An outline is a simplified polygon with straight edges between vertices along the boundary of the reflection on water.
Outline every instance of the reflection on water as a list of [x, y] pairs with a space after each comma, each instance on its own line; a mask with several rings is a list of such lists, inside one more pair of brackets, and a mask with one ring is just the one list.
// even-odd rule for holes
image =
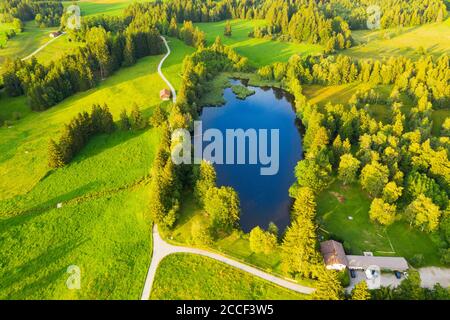
[[[302, 156], [301, 136], [295, 120], [296, 119], [291, 97], [282, 90], [271, 88], [249, 87], [256, 92], [245, 100], [237, 99], [230, 88], [225, 89], [224, 94], [226, 104], [220, 107], [205, 107], [202, 112], [201, 119], [203, 123], [203, 130], [211, 128], [219, 129], [225, 135], [225, 129], [279, 129], [280, 136], [279, 147], [279, 170], [276, 175], [268, 176], [260, 175], [260, 164], [253, 164], [239, 165], [215, 164], [219, 186], [225, 185], [232, 186], [239, 195], [241, 203], [241, 216], [240, 223], [243, 230], [247, 232], [258, 225], [265, 229], [270, 222], [274, 222], [282, 232], [289, 223], [291, 199], [288, 194], [288, 189], [295, 182], [294, 167]], [[232, 80], [232, 84], [240, 84], [238, 80]]]

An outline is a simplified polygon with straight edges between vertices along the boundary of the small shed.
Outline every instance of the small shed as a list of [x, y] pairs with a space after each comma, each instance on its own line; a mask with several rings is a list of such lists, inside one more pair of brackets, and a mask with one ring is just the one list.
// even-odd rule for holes
[[51, 37], [49, 38], [55, 38], [61, 35], [63, 33], [59, 31], [54, 31], [56, 32], [51, 32], [49, 36]]
[[160, 99], [164, 101], [166, 101], [170, 100], [171, 96], [171, 91], [167, 89], [162, 89], [160, 92]]
[[320, 247], [321, 252], [323, 256], [325, 265], [327, 269], [338, 270], [343, 270], [348, 266], [348, 261], [343, 247], [341, 243], [333, 240], [329, 240], [327, 241], [321, 242]]

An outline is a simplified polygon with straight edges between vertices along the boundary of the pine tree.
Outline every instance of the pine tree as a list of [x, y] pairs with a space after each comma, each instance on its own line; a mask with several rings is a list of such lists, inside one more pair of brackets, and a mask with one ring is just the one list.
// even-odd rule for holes
[[119, 127], [121, 130], [126, 131], [130, 130], [131, 129], [131, 125], [130, 120], [128, 116], [127, 111], [124, 109], [123, 109], [120, 114]]
[[145, 128], [147, 124], [142, 114], [142, 113], [137, 105], [138, 104], [134, 104], [131, 112], [130, 117], [131, 126], [133, 130], [140, 130]]
[[282, 268], [285, 272], [293, 274], [300, 274], [301, 276], [309, 278], [315, 274], [316, 267], [321, 261], [320, 255], [316, 249], [317, 245], [316, 226], [312, 220], [308, 217], [298, 216], [288, 228], [285, 234], [281, 248], [282, 248], [281, 259], [282, 257]]
[[356, 286], [352, 289], [351, 296], [351, 300], [370, 300], [371, 298], [370, 292], [369, 292], [367, 284], [365, 280], [364, 280], [354, 285]]
[[203, 159], [200, 165], [199, 172], [199, 176], [195, 185], [194, 194], [199, 204], [203, 205], [206, 195], [207, 191], [212, 188], [216, 187], [216, 173], [213, 165]]
[[360, 164], [360, 161], [352, 156], [351, 154], [343, 154], [340, 159], [338, 171], [338, 175], [339, 179], [343, 182], [344, 185], [351, 183], [355, 181], [357, 177], [357, 172], [359, 168]]
[[225, 25], [224, 32], [224, 36], [229, 37], [231, 37], [232, 33], [232, 28], [231, 24], [229, 20], [228, 19]]
[[322, 265], [318, 265], [317, 268], [318, 280], [315, 285], [316, 289], [312, 295], [313, 300], [342, 300], [344, 297], [344, 290], [338, 278], [336, 271], [332, 270], [328, 270]]
[[63, 152], [62, 151], [59, 145], [52, 139], [49, 141], [48, 152], [48, 164], [50, 168], [59, 168], [64, 166], [65, 165]]
[[136, 56], [134, 40], [133, 36], [127, 33], [125, 41], [125, 45], [123, 55], [123, 65], [126, 66], [130, 66], [135, 64], [136, 62]]
[[177, 19], [173, 16], [171, 19], [168, 32], [169, 36], [174, 37], [178, 37], [179, 35], [178, 28], [176, 20]]
[[152, 115], [150, 119], [150, 123], [152, 126], [153, 127], [160, 127], [166, 120], [167, 122], [167, 117], [164, 111], [159, 104], [154, 110]]

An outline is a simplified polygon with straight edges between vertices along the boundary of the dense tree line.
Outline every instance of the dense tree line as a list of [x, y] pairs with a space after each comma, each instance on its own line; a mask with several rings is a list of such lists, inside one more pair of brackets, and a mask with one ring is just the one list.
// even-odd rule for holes
[[64, 9], [61, 1], [51, 1], [29, 0], [2, 0], [0, 3], [0, 22], [12, 22], [14, 18], [20, 19], [22, 21], [26, 21], [35, 20], [38, 25], [43, 27], [58, 26], [64, 11]]
[[62, 134], [58, 142], [50, 140], [48, 148], [48, 163], [51, 168], [57, 168], [62, 167], [70, 162], [75, 157], [94, 135], [104, 133], [111, 133], [115, 128], [112, 115], [106, 105], [102, 107], [98, 105], [93, 105], [92, 108], [91, 113], [84, 112], [80, 113], [66, 125]]
[[[255, 36], [268, 34], [277, 37], [281, 35], [283, 39], [297, 41], [303, 41], [313, 43], [319, 43], [325, 45], [326, 51], [331, 52], [336, 49], [340, 49], [349, 48], [352, 44], [351, 32], [346, 21], [339, 17], [331, 19], [327, 19], [315, 4], [311, 2], [307, 5], [297, 7], [293, 15], [289, 16], [288, 12], [293, 10], [288, 8], [287, 2], [282, 2], [285, 10], [276, 10], [274, 6], [273, 9], [269, 10], [267, 19], [270, 21], [268, 26], [261, 30], [255, 29], [251, 35]], [[281, 14], [281, 18], [276, 16]]]
[[251, 1], [214, 1], [208, 2], [196, 0], [176, 0], [168, 2], [136, 3], [127, 8], [125, 16], [130, 17], [137, 15], [144, 15], [157, 26], [161, 33], [173, 35], [177, 23], [182, 23], [186, 21], [199, 22], [208, 22], [226, 20], [231, 18], [252, 19], [266, 19], [268, 25], [262, 33], [258, 28], [250, 35], [256, 37], [268, 35], [272, 37], [280, 37], [285, 40], [302, 41], [325, 44], [329, 50], [348, 48], [352, 43], [350, 30], [347, 23], [339, 17], [327, 19], [315, 2], [296, 1], [288, 2], [279, 0]]
[[192, 171], [192, 166], [181, 164], [175, 166], [171, 158], [171, 152], [180, 141], [170, 133], [177, 129], [192, 129], [194, 119], [198, 113], [198, 101], [204, 93], [204, 85], [221, 71], [248, 70], [248, 61], [236, 54], [233, 50], [222, 45], [219, 38], [211, 47], [206, 48], [202, 46], [194, 53], [183, 60], [183, 80], [182, 86], [178, 93], [176, 105], [172, 106], [166, 122], [160, 111], [155, 111], [151, 121], [159, 124], [163, 133], [163, 138], [152, 169], [151, 198], [151, 212], [155, 222], [166, 228], [172, 228], [178, 216], [182, 188], [190, 188], [194, 185], [196, 198], [208, 214], [210, 218], [210, 223], [194, 224], [192, 231], [194, 239], [201, 244], [206, 244], [217, 234], [223, 232], [229, 232], [238, 226], [239, 218], [239, 199], [235, 191], [229, 187], [217, 187], [215, 181], [215, 172], [213, 166], [203, 162], [197, 173]]
[[186, 110], [190, 109], [191, 115], [195, 117], [200, 99], [207, 89], [207, 83], [216, 75], [220, 72], [227, 71], [249, 71], [249, 66], [248, 59], [239, 55], [232, 49], [223, 45], [219, 36], [216, 40], [211, 47], [205, 48], [201, 48], [191, 55], [185, 58], [183, 62], [183, 83], [178, 94], [178, 104], [182, 109]]
[[[288, 81], [297, 78], [301, 84], [313, 84], [330, 85], [351, 83], [357, 81], [367, 83], [374, 86], [392, 84], [394, 85], [391, 95], [391, 102], [398, 101], [400, 93], [405, 93], [413, 98], [417, 103], [417, 113], [423, 113], [433, 106], [437, 108], [448, 106], [450, 102], [450, 58], [447, 54], [435, 59], [430, 56], [423, 56], [417, 61], [413, 61], [405, 57], [391, 57], [382, 61], [369, 59], [356, 60], [344, 55], [336, 56], [311, 56], [305, 57], [293, 56], [288, 63], [275, 63], [269, 66], [262, 67], [258, 72], [262, 78]], [[374, 93], [359, 92], [355, 98], [355, 104], [370, 102], [375, 99], [377, 103], [381, 102]]]
[[58, 168], [70, 163], [73, 158], [78, 154], [94, 135], [101, 134], [111, 134], [117, 127], [121, 130], [125, 131], [132, 130], [140, 130], [146, 128], [149, 121], [143, 115], [138, 106], [134, 104], [129, 115], [125, 109], [121, 112], [118, 126], [114, 123], [112, 114], [111, 114], [107, 105], [102, 106], [93, 104], [90, 114], [87, 112], [80, 113], [71, 120], [69, 124], [65, 125], [63, 132], [58, 142], [52, 139], [50, 140], [48, 148], [48, 163], [51, 168]]
[[16, 18], [13, 18], [11, 22], [12, 23], [11, 28], [0, 32], [0, 49], [4, 48], [8, 40], [14, 37], [19, 33], [23, 32], [23, 25], [22, 21]]
[[[323, 44], [328, 52], [352, 46], [351, 28], [356, 29], [366, 28], [368, 19], [367, 8], [373, 2], [366, 0], [350, 1], [332, 0], [322, 1], [300, 0], [287, 1], [279, 0], [230, 0], [212, 1], [190, 0], [175, 0], [166, 2], [135, 3], [126, 8], [125, 19], [144, 14], [148, 20], [155, 24], [162, 34], [171, 34], [176, 27], [176, 23], [182, 23], [186, 21], [199, 22], [212, 22], [238, 18], [243, 19], [265, 19], [268, 25], [261, 27], [256, 27], [249, 36], [256, 37], [267, 37], [295, 41], [304, 41]], [[377, 2], [381, 9], [381, 27], [386, 28], [396, 26], [411, 26], [430, 22], [443, 21], [446, 15], [445, 5], [442, 0], [415, 1], [397, 0], [382, 0]]]
[[444, 1], [440, 0], [380, 0], [376, 1], [368, 0], [326, 0], [321, 4], [321, 8], [327, 17], [335, 17], [339, 16], [348, 22], [352, 29], [366, 29], [368, 17], [367, 8], [372, 5], [376, 5], [380, 7], [381, 11], [380, 27], [384, 29], [387, 28], [401, 26], [405, 27], [410, 26], [414, 26], [427, 23], [439, 22], [443, 21], [446, 16], [446, 7]]
[[58, 60], [52, 62], [48, 65], [43, 65], [33, 58], [27, 63], [19, 59], [5, 63], [5, 71], [3, 75], [3, 81], [6, 93], [11, 96], [26, 95], [32, 110], [45, 110], [77, 92], [84, 91], [93, 87], [97, 81], [107, 77], [122, 66], [130, 66], [143, 56], [161, 54], [165, 48], [157, 30], [145, 21], [133, 20], [123, 33], [116, 33], [108, 32], [102, 27], [91, 27], [84, 34], [86, 45], [76, 49], [74, 53], [66, 54]]
[[171, 158], [171, 143], [170, 130], [167, 123], [163, 123], [160, 130], [162, 131], [163, 137], [158, 148], [158, 150], [152, 166], [151, 174], [150, 195], [150, 211], [153, 221], [163, 228], [171, 228], [178, 217], [180, 206], [181, 194], [187, 174], [185, 174], [186, 168], [182, 165], [178, 166], [174, 164]]
[[[229, 232], [238, 226], [240, 211], [240, 205], [238, 196], [233, 188], [224, 186], [220, 187], [216, 186], [216, 173], [213, 165], [203, 160], [198, 169], [198, 173], [196, 175], [196, 179], [194, 191], [195, 196], [198, 203], [205, 211], [209, 216], [209, 223], [203, 226], [203, 232], [209, 235], [208, 239], [212, 238], [220, 232]], [[192, 237], [196, 237], [194, 233]]]
[[[450, 78], [449, 57], [445, 56], [435, 60], [427, 56], [415, 62], [401, 57], [380, 62], [367, 60], [353, 60], [347, 57], [293, 57], [287, 64], [278, 63], [260, 69], [258, 73], [262, 78], [279, 80], [295, 97], [297, 112], [306, 128], [303, 145], [306, 152], [304, 160], [300, 161], [295, 170], [297, 181], [290, 192], [293, 197], [303, 188], [309, 188], [317, 193], [326, 188], [335, 175], [345, 184], [359, 182], [361, 186], [373, 199], [369, 214], [373, 221], [385, 225], [401, 219], [423, 232], [441, 232], [440, 243], [443, 263], [448, 263], [449, 254], [448, 221], [448, 197], [450, 188], [449, 145], [448, 136], [431, 136], [431, 111], [434, 106], [438, 108], [448, 106]], [[377, 84], [393, 84], [394, 90], [389, 99], [383, 102], [392, 113], [392, 120], [388, 123], [377, 122], [364, 108], [357, 107], [360, 102], [380, 99], [372, 92], [354, 95], [347, 105], [334, 105], [329, 103], [322, 106], [311, 105], [302, 92], [302, 83], [332, 84], [349, 83], [356, 81]], [[416, 105], [404, 114], [396, 90], [412, 96]], [[308, 225], [303, 221], [300, 228], [304, 228]]]

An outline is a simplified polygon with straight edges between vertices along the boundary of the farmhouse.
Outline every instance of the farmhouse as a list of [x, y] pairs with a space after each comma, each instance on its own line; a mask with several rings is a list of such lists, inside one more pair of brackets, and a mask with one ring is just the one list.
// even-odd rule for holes
[[406, 271], [408, 268], [408, 264], [405, 258], [401, 257], [395, 257], [375, 256], [366, 254], [362, 256], [356, 255], [346, 255], [341, 243], [333, 240], [329, 240], [321, 243], [320, 246], [321, 252], [327, 269], [340, 270], [347, 268], [351, 270], [367, 270], [376, 265], [380, 270], [393, 271]]
[[343, 270], [347, 267], [348, 263], [347, 258], [345, 252], [341, 243], [333, 240], [329, 240], [321, 243], [320, 245], [320, 249], [324, 259], [325, 264], [327, 269], [339, 270]]
[[54, 31], [56, 32], [51, 32], [49, 35], [50, 38], [55, 38], [61, 35], [63, 33], [60, 31]]
[[162, 89], [160, 92], [160, 99], [164, 101], [170, 100], [171, 96], [171, 91], [167, 89]]

